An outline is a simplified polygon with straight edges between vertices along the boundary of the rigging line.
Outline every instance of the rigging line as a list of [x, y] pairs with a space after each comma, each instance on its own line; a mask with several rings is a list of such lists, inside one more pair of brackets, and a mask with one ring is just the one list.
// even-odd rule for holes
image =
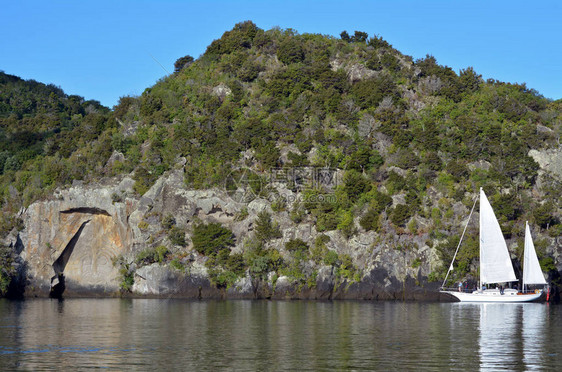
[[441, 287], [443, 289], [446, 282], [446, 281], [451, 270], [457, 254], [468, 226], [471, 217], [473, 213], [475, 207], [478, 200], [478, 194], [477, 197], [476, 197], [472, 208], [468, 218], [462, 234], [457, 247], [454, 255], [448, 270], [445, 278]]
[[149, 52], [147, 52], [152, 59], [159, 65], [160, 65], [160, 66], [166, 73], [167, 74], [169, 75], [170, 74], [168, 70]]

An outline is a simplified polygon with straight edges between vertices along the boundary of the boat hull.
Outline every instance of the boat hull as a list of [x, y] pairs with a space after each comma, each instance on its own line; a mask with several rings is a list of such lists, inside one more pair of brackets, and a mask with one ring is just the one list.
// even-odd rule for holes
[[440, 291], [440, 292], [451, 296], [461, 302], [484, 303], [517, 303], [537, 301], [542, 296], [543, 292], [541, 291], [535, 293], [523, 294], [519, 294], [515, 291], [511, 292], [511, 291], [501, 294], [500, 291], [494, 290], [496, 291], [475, 291], [471, 293], [450, 291]]

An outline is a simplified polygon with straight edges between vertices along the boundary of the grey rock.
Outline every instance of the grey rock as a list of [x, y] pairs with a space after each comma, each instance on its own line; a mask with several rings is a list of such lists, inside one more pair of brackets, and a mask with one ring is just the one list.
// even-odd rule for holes
[[371, 70], [361, 64], [353, 64], [353, 65], [345, 67], [349, 81], [354, 82], [369, 79], [380, 74], [376, 71]]
[[541, 151], [533, 149], [529, 151], [528, 155], [534, 159], [538, 163], [540, 167], [543, 172], [548, 172], [559, 180], [562, 180], [562, 148], [555, 149], [543, 150]]
[[222, 100], [227, 96], [231, 94], [232, 92], [230, 88], [226, 85], [222, 83], [217, 86], [213, 88], [212, 92], [213, 94], [214, 95], [218, 97]]

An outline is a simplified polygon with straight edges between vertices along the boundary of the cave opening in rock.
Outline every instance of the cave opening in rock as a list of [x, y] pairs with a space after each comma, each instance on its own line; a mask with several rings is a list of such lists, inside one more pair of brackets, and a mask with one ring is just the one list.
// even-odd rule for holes
[[52, 278], [51, 281], [51, 287], [49, 295], [50, 298], [56, 298], [61, 299], [63, 293], [65, 289], [65, 278], [63, 273], [60, 273]]

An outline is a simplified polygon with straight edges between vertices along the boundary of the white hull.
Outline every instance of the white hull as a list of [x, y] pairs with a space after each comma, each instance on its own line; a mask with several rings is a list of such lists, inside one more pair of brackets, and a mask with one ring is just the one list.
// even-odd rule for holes
[[518, 294], [517, 291], [507, 289], [502, 295], [499, 290], [493, 290], [475, 291], [471, 293], [448, 291], [439, 291], [454, 297], [461, 302], [496, 303], [514, 303], [529, 302], [537, 300], [542, 296], [542, 292], [526, 294]]

